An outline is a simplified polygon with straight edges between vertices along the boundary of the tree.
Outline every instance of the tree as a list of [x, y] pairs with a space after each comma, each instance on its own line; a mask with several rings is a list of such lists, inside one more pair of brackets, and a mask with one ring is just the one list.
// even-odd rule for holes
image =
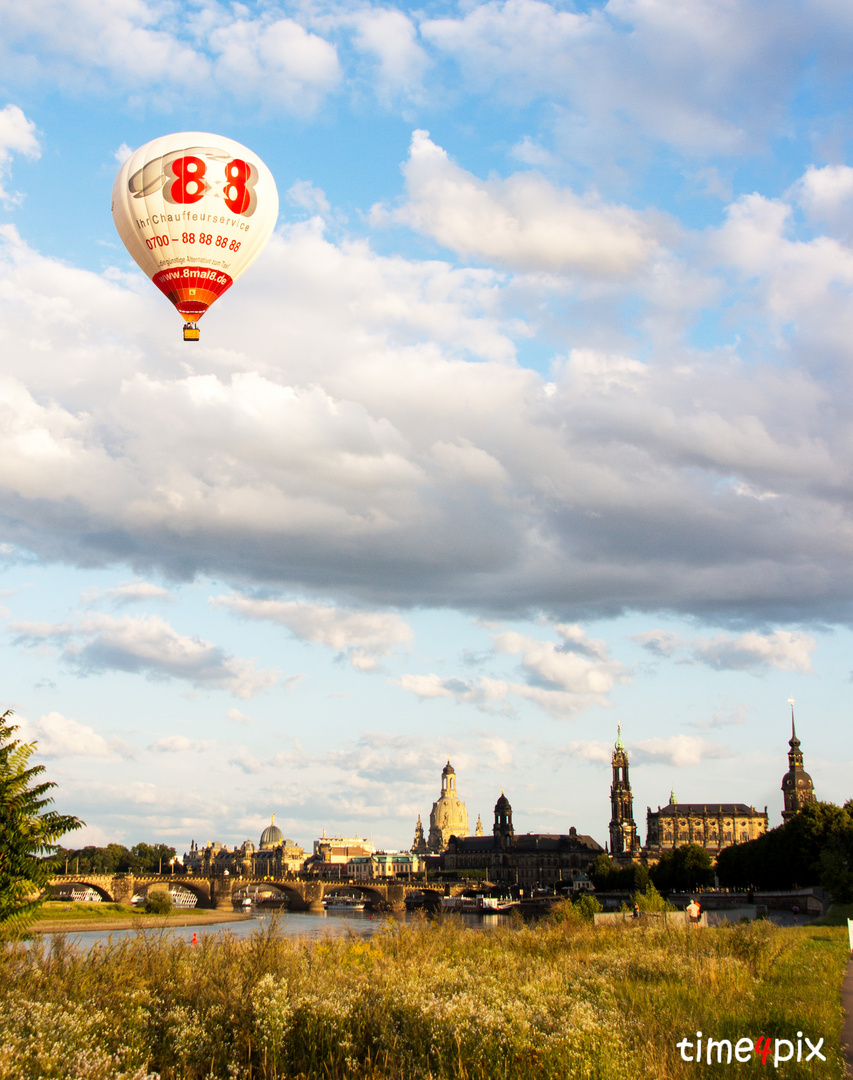
[[761, 889], [782, 889], [820, 885], [828, 890], [837, 902], [845, 902], [844, 898], [853, 896], [853, 801], [841, 807], [830, 803], [816, 802], [807, 805], [791, 819], [752, 841], [736, 845], [720, 852], [717, 861], [717, 871], [721, 885], [732, 887], [757, 887]]
[[139, 864], [134, 872], [145, 872], [149, 873], [168, 872], [170, 864], [176, 855], [176, 848], [161, 843], [150, 845], [144, 842], [140, 842], [131, 849], [132, 854]]
[[696, 844], [686, 844], [662, 854], [659, 863], [651, 870], [651, 877], [657, 888], [667, 892], [691, 890], [713, 884], [714, 878], [713, 864], [710, 854], [702, 847]]
[[47, 793], [57, 785], [40, 779], [45, 766], [29, 764], [36, 747], [36, 743], [24, 743], [14, 737], [19, 728], [10, 722], [11, 710], [0, 716], [0, 934], [16, 933], [24, 929], [32, 920], [41, 902], [41, 897], [55, 871], [55, 859], [48, 858], [58, 850], [54, 841], [69, 832], [80, 828], [84, 823], [75, 817], [44, 809], [54, 801]]
[[649, 881], [644, 891], [638, 891], [634, 896], [634, 903], [642, 913], [658, 913], [676, 910], [673, 906], [665, 901], [658, 891], [653, 883]]
[[624, 891], [629, 892], [642, 891], [649, 882], [649, 875], [647, 869], [641, 864], [633, 862], [625, 866], [620, 866], [606, 853], [602, 853], [593, 860], [586, 873], [597, 891]]

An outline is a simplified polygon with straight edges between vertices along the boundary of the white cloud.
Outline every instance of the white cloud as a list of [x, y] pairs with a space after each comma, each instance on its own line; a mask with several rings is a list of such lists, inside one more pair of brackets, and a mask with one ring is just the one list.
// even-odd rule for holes
[[18, 106], [9, 103], [0, 112], [0, 201], [8, 207], [20, 201], [20, 197], [9, 193], [5, 186], [14, 154], [21, 154], [30, 158], [39, 158], [41, 150], [36, 133], [36, 124], [28, 119]]
[[62, 658], [83, 675], [112, 670], [140, 673], [152, 678], [180, 678], [199, 688], [226, 690], [242, 698], [249, 698], [277, 684], [279, 672], [256, 668], [253, 660], [231, 656], [220, 648], [199, 638], [179, 634], [171, 625], [158, 616], [116, 617], [97, 614], [83, 617], [77, 624], [12, 623], [10, 627], [21, 644], [34, 645], [55, 640], [64, 642]]
[[622, 664], [609, 658], [606, 644], [602, 640], [588, 638], [579, 626], [558, 624], [555, 628], [561, 642], [541, 640], [512, 631], [492, 634], [494, 652], [520, 656], [524, 682], [481, 676], [476, 680], [442, 677], [434, 673], [424, 674], [407, 673], [392, 681], [403, 689], [423, 699], [450, 698], [459, 703], [473, 704], [488, 711], [498, 708], [507, 711], [514, 696], [529, 701], [556, 717], [568, 717], [595, 705], [607, 706], [608, 695], [616, 681], [624, 681], [627, 677]]
[[299, 23], [290, 18], [270, 19], [253, 19], [246, 17], [227, 22], [213, 30], [209, 36], [209, 46], [216, 55], [214, 78], [238, 99], [248, 99], [259, 94], [281, 103], [291, 111], [312, 112], [340, 80], [341, 74], [335, 47], [317, 35], [306, 31]]
[[324, 192], [309, 181], [295, 181], [286, 193], [286, 199], [294, 205], [309, 211], [324, 214], [329, 212], [330, 206]]
[[776, 630], [769, 634], [750, 632], [735, 638], [722, 634], [710, 639], [696, 639], [692, 644], [695, 654], [705, 663], [716, 668], [737, 669], [761, 668], [770, 666], [782, 670], [801, 672], [812, 672], [811, 656], [817, 645], [812, 635], [796, 631]]
[[598, 151], [598, 160], [632, 153], [643, 138], [664, 141], [684, 152], [700, 155], [743, 152], [752, 133], [764, 134], [777, 116], [797, 77], [797, 60], [811, 55], [823, 38], [830, 45], [833, 32], [842, 41], [849, 41], [850, 27], [826, 11], [805, 20], [800, 9], [781, 2], [769, 23], [760, 5], [701, 0], [676, 5], [637, 0], [617, 0], [585, 12], [567, 11], [541, 0], [492, 0], [467, 7], [460, 15], [424, 19], [418, 27], [424, 40], [459, 64], [466, 87], [492, 94], [515, 109], [540, 97], [565, 110], [567, 133], [575, 156]]
[[175, 596], [168, 590], [152, 583], [136, 580], [121, 583], [115, 587], [103, 590], [96, 588], [87, 591], [81, 598], [84, 603], [91, 604], [98, 602], [102, 597], [114, 601], [116, 605], [121, 606], [153, 600], [159, 600], [174, 601]]
[[575, 740], [557, 748], [557, 752], [569, 759], [609, 765], [612, 758], [613, 748], [612, 744], [596, 740]]
[[636, 764], [655, 763], [664, 763], [679, 768], [695, 766], [707, 759], [722, 759], [731, 757], [733, 752], [727, 747], [720, 744], [711, 743], [699, 736], [680, 734], [666, 738], [654, 738], [642, 740], [632, 743], [629, 749], [632, 762]]
[[778, 669], [805, 673], [812, 671], [812, 655], [816, 647], [815, 637], [800, 631], [777, 630], [766, 634], [748, 632], [736, 637], [725, 633], [710, 637], [682, 638], [671, 632], [654, 630], [633, 636], [633, 640], [660, 656], [671, 657], [679, 654], [695, 662], [723, 670], [761, 670], [770, 667]]
[[411, 20], [403, 12], [387, 8], [365, 7], [344, 18], [354, 27], [354, 44], [356, 48], [373, 56], [378, 62], [378, 71], [372, 80], [376, 91], [382, 100], [388, 102], [393, 94], [403, 91], [409, 93], [418, 91], [429, 62], [426, 54], [417, 41], [417, 31]]
[[594, 702], [604, 704], [608, 693], [617, 679], [624, 678], [624, 668], [620, 663], [609, 658], [606, 643], [600, 640], [586, 638], [585, 632], [578, 626], [558, 625], [554, 629], [562, 640], [558, 643], [536, 639], [514, 632], [506, 632], [494, 635], [493, 640], [495, 651], [521, 656], [521, 665], [530, 684], [538, 689], [562, 691], [580, 697], [590, 704]]
[[37, 740], [38, 753], [46, 757], [57, 757], [82, 756], [100, 758], [114, 757], [116, 747], [91, 727], [53, 710], [27, 725], [28, 737]]
[[175, 94], [199, 93], [236, 102], [264, 100], [301, 115], [312, 112], [340, 80], [341, 74], [335, 46], [292, 19], [265, 12], [252, 19], [246, 10], [211, 2], [189, 22], [177, 11], [140, 0], [106, 7], [81, 0], [46, 0], [31, 10], [0, 0], [0, 12], [5, 30], [0, 55], [6, 69], [63, 86], [85, 85], [89, 93], [124, 91], [130, 94], [146, 91], [149, 103], [168, 107]]
[[182, 753], [190, 751], [199, 751], [206, 745], [190, 739], [186, 736], [180, 735], [172, 735], [160, 738], [150, 745], [150, 749], [157, 753]]
[[266, 766], [260, 759], [246, 752], [242, 752], [229, 759], [229, 764], [239, 769], [247, 775], [256, 775], [262, 772]]
[[[46, 558], [93, 566], [130, 558], [135, 573], [181, 579], [202, 572], [281, 591], [347, 595], [347, 610], [452, 604], [496, 616], [540, 610], [575, 619], [628, 607], [731, 617], [733, 596], [743, 613], [780, 624], [809, 611], [835, 618], [853, 594], [846, 491], [853, 462], [846, 394], [835, 391], [845, 369], [848, 258], [836, 242], [799, 244], [785, 237], [787, 210], [763, 204], [736, 207], [725, 226], [702, 237], [703, 253], [722, 253], [726, 273], [754, 275], [775, 298], [776, 278], [803, 256], [778, 299], [803, 322], [810, 340], [772, 364], [743, 361], [734, 349], [651, 348], [641, 362], [629, 347], [575, 347], [545, 376], [519, 365], [502, 306], [519, 298], [493, 270], [454, 270], [445, 263], [378, 257], [365, 242], [329, 241], [314, 221], [283, 230], [272, 239], [252, 290], [230, 290], [191, 372], [179, 365], [169, 307], [140, 274], [92, 274], [38, 255], [9, 227], [0, 228], [0, 310], [5, 346], [0, 406], [5, 441], [0, 463], [0, 506], [8, 524], [4, 541]], [[824, 362], [812, 358], [810, 341], [818, 341]], [[820, 320], [797, 292], [799, 279]], [[102, 334], [103, 310], [114, 320]], [[388, 655], [370, 645], [366, 656]]]
[[788, 198], [796, 201], [812, 221], [828, 225], [848, 241], [853, 227], [853, 167], [835, 164], [822, 167], [809, 166], [805, 173], [787, 194]]
[[373, 221], [393, 220], [407, 224], [458, 253], [519, 270], [574, 271], [605, 275], [622, 275], [634, 271], [651, 256], [655, 240], [639, 215], [628, 207], [610, 206], [593, 197], [582, 198], [569, 190], [559, 190], [535, 172], [517, 173], [505, 180], [480, 180], [450, 161], [445, 151], [430, 140], [426, 131], [415, 131], [404, 170], [408, 200], [403, 207], [392, 212], [375, 207]]
[[245, 617], [271, 621], [285, 626], [299, 639], [321, 644], [346, 654], [353, 667], [362, 670], [372, 670], [397, 647], [408, 644], [413, 638], [412, 630], [400, 617], [392, 613], [346, 610], [327, 605], [296, 601], [265, 600], [236, 595], [211, 598], [215, 606], [223, 606]]

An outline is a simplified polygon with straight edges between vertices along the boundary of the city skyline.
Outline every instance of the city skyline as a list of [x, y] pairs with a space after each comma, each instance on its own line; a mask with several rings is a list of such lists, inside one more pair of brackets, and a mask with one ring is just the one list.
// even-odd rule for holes
[[[233, 7], [215, 0], [111, 7], [0, 3], [0, 411], [0, 589], [2, 696], [56, 784], [57, 808], [88, 822], [74, 843], [240, 841], [258, 835], [271, 813], [294, 840], [361, 827], [384, 848], [406, 848], [450, 756], [473, 820], [510, 791], [518, 830], [607, 834], [610, 754], [619, 723], [630, 755], [637, 823], [673, 789], [689, 801], [749, 801], [780, 824], [791, 698], [818, 798], [843, 803], [849, 792], [853, 571], [850, 327], [853, 323], [853, 183], [848, 126], [853, 22], [846, 7], [811, 0], [762, 3], [504, 0], [346, 5], [324, 0]], [[109, 213], [113, 178], [130, 151], [157, 136], [179, 131], [219, 132], [253, 149], [272, 171], [282, 203], [277, 228], [262, 256], [204, 318], [200, 342], [183, 343], [180, 318], [124, 252]]]

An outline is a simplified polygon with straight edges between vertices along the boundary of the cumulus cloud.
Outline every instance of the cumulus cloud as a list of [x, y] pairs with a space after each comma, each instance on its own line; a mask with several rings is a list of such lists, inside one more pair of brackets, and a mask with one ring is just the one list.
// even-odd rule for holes
[[190, 751], [200, 751], [210, 744], [192, 740], [186, 736], [180, 735], [171, 735], [159, 739], [150, 745], [150, 749], [156, 753], [184, 753]]
[[[370, 611], [408, 604], [451, 605], [494, 615], [546, 612], [562, 623], [632, 608], [779, 620], [847, 617], [853, 595], [847, 491], [852, 468], [845, 361], [853, 265], [837, 244], [790, 240], [790, 206], [737, 202], [723, 226], [702, 238], [730, 273], [756, 278], [755, 318], [789, 309], [804, 326], [778, 363], [746, 362], [733, 350], [654, 349], [641, 359], [628, 348], [573, 347], [545, 376], [517, 364], [510, 326], [502, 315], [504, 280], [491, 270], [457, 270], [444, 263], [378, 256], [365, 242], [330, 241], [314, 221], [283, 229], [264, 252], [264, 273], [217, 316], [218, 348], [197, 353], [190, 372], [163, 345], [173, 329], [167, 306], [140, 274], [94, 274], [39, 256], [8, 226], [0, 227], [0, 311], [7, 348], [0, 388], [0, 413], [5, 439], [0, 465], [0, 506], [6, 522], [4, 542], [37, 555], [89, 566], [127, 560], [144, 581], [155, 573], [182, 580], [202, 572], [261, 587], [347, 597], [341, 611]], [[316, 641], [327, 631], [307, 624], [297, 631]], [[70, 348], [76, 357], [73, 378], [63, 358]], [[116, 320], [101, 335], [104, 310]]]
[[814, 637], [801, 631], [778, 630], [765, 634], [749, 632], [736, 637], [725, 633], [710, 637], [681, 638], [675, 634], [658, 630], [652, 630], [632, 637], [654, 654], [667, 657], [678, 655], [718, 669], [733, 670], [761, 670], [771, 667], [781, 670], [804, 672], [812, 672], [812, 654], [817, 646]]
[[559, 190], [535, 172], [518, 173], [505, 180], [480, 180], [453, 163], [443, 149], [430, 140], [426, 131], [415, 131], [404, 171], [408, 201], [403, 207], [392, 212], [375, 207], [372, 219], [377, 223], [387, 220], [403, 222], [462, 255], [521, 270], [576, 271], [607, 275], [630, 273], [650, 257], [654, 247], [654, 239], [638, 214], [626, 207], [608, 206], [593, 197], [582, 198], [569, 190]]
[[224, 22], [209, 34], [209, 47], [215, 55], [215, 76], [238, 99], [247, 99], [259, 93], [281, 103], [294, 112], [313, 111], [324, 97], [339, 81], [341, 74], [335, 46], [317, 35], [309, 32], [295, 20], [288, 18], [251, 18], [247, 16]]
[[417, 40], [417, 29], [411, 19], [401, 11], [367, 6], [356, 10], [344, 17], [344, 23], [352, 26], [354, 31], [353, 43], [358, 50], [375, 58], [379, 69], [372, 81], [381, 99], [387, 102], [396, 94], [402, 92], [411, 94], [420, 90], [423, 77], [429, 63], [427, 55]]
[[288, 190], [285, 197], [292, 204], [308, 211], [324, 214], [329, 212], [330, 206], [324, 192], [309, 181], [296, 181]]
[[585, 632], [577, 625], [558, 625], [554, 629], [562, 640], [558, 643], [536, 639], [514, 632], [499, 633], [493, 637], [494, 648], [499, 653], [508, 653], [521, 656], [521, 665], [531, 686], [546, 690], [555, 690], [577, 695], [588, 703], [604, 703], [616, 680], [624, 677], [623, 665], [609, 658], [606, 642], [587, 638]]
[[665, 738], [661, 737], [641, 740], [631, 744], [630, 751], [632, 763], [640, 764], [651, 763], [664, 763], [679, 768], [695, 766], [707, 759], [721, 759], [730, 757], [734, 754], [731, 749], [723, 745], [709, 742], [700, 736], [695, 736], [681, 734]]
[[142, 674], [151, 678], [182, 679], [199, 688], [226, 690], [242, 698], [249, 698], [276, 685], [279, 675], [277, 671], [256, 668], [253, 660], [233, 656], [216, 646], [199, 638], [182, 635], [163, 619], [156, 616], [118, 617], [96, 614], [81, 619], [75, 624], [44, 624], [29, 622], [11, 623], [9, 627], [18, 643], [32, 646], [44, 642], [63, 642], [62, 658], [81, 674], [85, 675], [117, 670]]
[[41, 150], [34, 122], [28, 119], [18, 106], [10, 104], [0, 110], [0, 202], [7, 206], [13, 205], [20, 201], [20, 197], [9, 192], [5, 187], [10, 171], [12, 159], [15, 154], [21, 154], [30, 158], [39, 158]]
[[118, 607], [153, 600], [159, 600], [174, 601], [175, 597], [169, 590], [149, 582], [134, 580], [121, 583], [114, 587], [107, 589], [94, 588], [85, 592], [81, 598], [85, 604], [93, 604], [102, 599], [112, 600]]
[[848, 243], [853, 235], [853, 168], [846, 165], [834, 164], [821, 167], [809, 166], [805, 173], [786, 195], [792, 201], [798, 204], [812, 223], [828, 226], [834, 235]]
[[228, 710], [227, 715], [228, 719], [238, 724], [246, 726], [251, 726], [252, 722], [251, 718], [238, 709], [233, 708]]
[[119, 744], [109, 741], [91, 727], [53, 710], [27, 725], [27, 737], [37, 740], [38, 746], [38, 753], [46, 757], [58, 757], [81, 756], [99, 758], [114, 757]]
[[[850, 29], [843, 17], [804, 20], [799, 9], [784, 3], [777, 6], [770, 26], [760, 5], [720, 4], [712, 0], [696, 0], [685, 6], [622, 0], [583, 12], [561, 10], [561, 6], [536, 0], [491, 0], [450, 15], [423, 19], [419, 28], [423, 40], [458, 63], [466, 84], [497, 96], [514, 107], [540, 97], [563, 105], [575, 155], [594, 142], [601, 154], [601, 133], [606, 131], [610, 145], [628, 153], [638, 138], [662, 140], [687, 153], [733, 153], [745, 149], [749, 133], [764, 135], [797, 76], [797, 59], [809, 55], [824, 32], [830, 45], [829, 23], [842, 40], [849, 41]], [[714, 77], [696, 77], [698, 72], [714, 73]]]
[[246, 11], [213, 2], [206, 6], [204, 16], [188, 22], [178, 13], [144, 2], [99, 9], [79, 0], [63, 3], [49, 2], [28, 10], [4, 0], [0, 4], [5, 36], [0, 51], [6, 69], [30, 78], [36, 76], [62, 86], [73, 86], [86, 82], [89, 92], [121, 90], [130, 94], [146, 90], [151, 99], [165, 105], [175, 93], [197, 93], [200, 86], [238, 103], [262, 98], [298, 114], [311, 113], [337, 84], [341, 75], [335, 46], [291, 18], [279, 17], [271, 10], [252, 18]]
[[514, 712], [514, 698], [531, 702], [557, 718], [569, 717], [594, 705], [607, 705], [608, 701], [604, 693], [589, 691], [583, 687], [591, 680], [581, 675], [578, 686], [564, 690], [553, 686], [541, 686], [482, 675], [475, 679], [449, 678], [431, 673], [427, 675], [405, 674], [392, 680], [395, 685], [421, 699], [448, 698], [459, 704], [474, 705], [486, 712], [498, 712], [510, 715]]
[[353, 667], [362, 670], [372, 670], [397, 647], [408, 644], [413, 638], [412, 630], [400, 617], [392, 613], [344, 610], [330, 605], [314, 604], [302, 601], [288, 601], [250, 598], [246, 596], [233, 595], [212, 598], [212, 604], [226, 608], [248, 618], [271, 621], [285, 626], [299, 639], [324, 645], [346, 655]]

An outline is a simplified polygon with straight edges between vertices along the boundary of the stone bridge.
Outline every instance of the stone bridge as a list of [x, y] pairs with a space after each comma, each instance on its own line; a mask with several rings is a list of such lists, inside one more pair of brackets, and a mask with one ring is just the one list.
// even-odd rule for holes
[[407, 894], [415, 892], [431, 894], [437, 907], [443, 894], [458, 895], [466, 886], [462, 883], [358, 883], [350, 881], [335, 881], [219, 876], [214, 877], [123, 874], [122, 875], [79, 874], [55, 875], [50, 884], [52, 891], [64, 886], [77, 884], [93, 888], [106, 901], [129, 903], [134, 895], [145, 895], [150, 891], [166, 891], [170, 887], [178, 887], [195, 894], [198, 908], [232, 910], [235, 903], [234, 894], [248, 888], [256, 887], [279, 892], [287, 900], [289, 908], [296, 911], [321, 911], [323, 898], [341, 892], [362, 894], [369, 907], [380, 910], [403, 910]]

